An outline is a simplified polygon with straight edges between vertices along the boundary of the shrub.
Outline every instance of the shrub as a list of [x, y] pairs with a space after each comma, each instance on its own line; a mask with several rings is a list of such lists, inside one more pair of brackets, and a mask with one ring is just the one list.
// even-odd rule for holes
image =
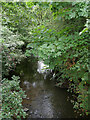
[[9, 80], [5, 78], [2, 80], [2, 110], [1, 108], [2, 112], [1, 114], [3, 115], [0, 117], [4, 118], [8, 118], [10, 119], [14, 117], [15, 118], [21, 118], [21, 117], [25, 118], [26, 114], [23, 109], [22, 102], [23, 98], [27, 97], [26, 96], [24, 93], [24, 91], [20, 88], [19, 83], [20, 83], [19, 78], [18, 76], [13, 75], [12, 78], [12, 80]]

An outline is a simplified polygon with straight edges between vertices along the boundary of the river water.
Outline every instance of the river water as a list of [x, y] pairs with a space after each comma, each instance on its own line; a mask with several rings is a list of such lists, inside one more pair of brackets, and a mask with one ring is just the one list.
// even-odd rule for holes
[[[23, 89], [25, 92], [27, 96], [27, 98], [23, 100], [23, 104], [24, 108], [28, 108], [28, 114], [27, 118], [75, 118], [75, 114], [73, 109], [73, 105], [71, 104], [70, 99], [72, 99], [72, 95], [71, 94], [67, 92], [67, 90], [63, 88], [55, 87], [55, 82], [52, 80], [49, 79], [51, 78], [44, 73], [45, 72], [40, 72], [40, 61], [38, 61], [38, 59], [34, 57], [30, 57], [29, 59], [23, 59], [20, 64], [16, 67], [16, 72], [19, 76], [20, 74], [21, 81], [20, 85]], [[69, 97], [69, 101], [68, 99]]]

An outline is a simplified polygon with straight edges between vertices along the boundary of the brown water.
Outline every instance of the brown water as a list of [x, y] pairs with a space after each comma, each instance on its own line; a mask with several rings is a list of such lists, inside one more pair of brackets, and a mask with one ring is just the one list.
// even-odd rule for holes
[[27, 96], [27, 99], [24, 99], [23, 104], [24, 107], [29, 109], [28, 113], [28, 117], [26, 118], [75, 118], [75, 114], [73, 109], [73, 105], [71, 104], [70, 99], [68, 102], [67, 98], [72, 99], [72, 97], [70, 93], [68, 93], [66, 89], [62, 88], [55, 87], [55, 83], [52, 79], [51, 81], [49, 76], [46, 77], [44, 73], [39, 73], [38, 70], [38, 59], [34, 57], [30, 57], [32, 58], [22, 60], [20, 64], [20, 65], [17, 66], [16, 70], [19, 75], [20, 72], [21, 80], [21, 84], [20, 84], [23, 89], [23, 91], [24, 89]]

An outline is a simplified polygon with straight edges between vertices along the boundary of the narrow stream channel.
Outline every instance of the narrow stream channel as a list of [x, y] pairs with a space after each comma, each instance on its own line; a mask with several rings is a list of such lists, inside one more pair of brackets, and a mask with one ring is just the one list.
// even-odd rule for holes
[[22, 60], [20, 64], [18, 65], [16, 69], [16, 73], [19, 74], [19, 72], [21, 77], [21, 81], [20, 85], [23, 89], [25, 92], [27, 96], [27, 99], [24, 99], [23, 104], [24, 107], [29, 109], [28, 114], [28, 118], [75, 118], [75, 114], [73, 109], [73, 105], [71, 104], [70, 100], [68, 102], [67, 99], [69, 97], [71, 99], [72, 97], [70, 93], [68, 93], [66, 89], [62, 88], [55, 87], [55, 85], [54, 81], [50, 80], [50, 78], [48, 77], [45, 78], [44, 74], [39, 72], [38, 71], [38, 59], [34, 57], [30, 57], [32, 58]]

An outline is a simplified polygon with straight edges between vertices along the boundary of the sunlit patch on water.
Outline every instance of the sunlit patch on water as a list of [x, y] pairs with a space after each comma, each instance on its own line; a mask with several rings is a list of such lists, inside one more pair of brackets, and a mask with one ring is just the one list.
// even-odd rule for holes
[[45, 73], [46, 71], [49, 67], [48, 65], [45, 65], [43, 61], [38, 61], [38, 67], [37, 72], [41, 73]]
[[51, 73], [52, 71], [53, 70], [49, 69], [49, 66], [43, 63], [45, 62], [42, 61], [38, 61], [38, 65], [37, 72], [39, 72], [39, 73], [44, 75], [44, 79], [46, 79], [47, 75]]
[[35, 89], [36, 86], [36, 82], [33, 82], [32, 85]]
[[30, 89], [31, 84], [29, 83], [31, 82], [25, 81], [22, 83], [27, 87], [25, 88]]

